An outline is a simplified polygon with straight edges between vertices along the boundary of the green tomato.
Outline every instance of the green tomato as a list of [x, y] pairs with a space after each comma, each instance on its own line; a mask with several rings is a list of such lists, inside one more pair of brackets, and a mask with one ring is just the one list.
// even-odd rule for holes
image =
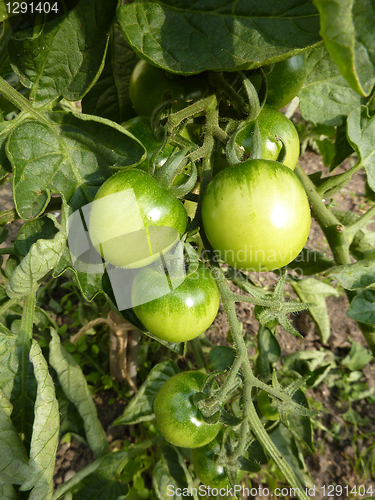
[[[213, 322], [217, 314], [219, 306], [219, 293], [215, 282], [208, 269], [200, 262], [196, 271], [187, 275], [181, 284], [167, 294], [163, 295], [166, 285], [165, 273], [158, 270], [156, 266], [142, 269], [134, 278], [132, 289], [132, 303], [141, 305], [134, 306], [134, 312], [147, 329], [158, 338], [170, 342], [183, 342], [193, 339], [205, 331]], [[158, 295], [160, 297], [150, 301], [147, 299]], [[173, 277], [170, 278], [173, 284]]]
[[205, 445], [214, 439], [222, 427], [222, 423], [210, 424], [205, 422], [200, 411], [193, 403], [193, 397], [195, 393], [199, 392], [206, 377], [203, 373], [194, 371], [187, 371], [173, 376], [163, 384], [156, 396], [154, 403], [154, 411], [157, 425], [161, 433], [167, 441], [174, 445], [189, 448], [195, 448]]
[[157, 106], [167, 99], [197, 100], [203, 97], [207, 91], [208, 87], [207, 79], [203, 76], [197, 75], [187, 77], [168, 73], [164, 70], [141, 60], [136, 65], [131, 76], [129, 87], [129, 93], [130, 99], [135, 110], [138, 115], [150, 116]]
[[107, 262], [119, 267], [134, 268], [146, 266], [159, 258], [161, 252], [166, 252], [172, 248], [186, 229], [187, 223], [187, 215], [182, 203], [166, 189], [159, 185], [155, 179], [141, 170], [133, 169], [128, 169], [115, 174], [105, 181], [95, 196], [90, 215], [89, 226], [89, 232], [91, 240], [95, 248]]
[[[262, 142], [262, 158], [266, 160], [277, 160], [283, 146], [281, 139], [284, 141], [286, 148], [286, 154], [282, 163], [293, 171], [298, 161], [300, 150], [300, 145], [298, 133], [293, 123], [283, 114], [270, 106], [264, 106], [257, 119]], [[249, 156], [252, 150], [252, 142], [255, 123], [251, 121], [246, 127], [237, 134], [236, 143], [245, 150], [246, 155]], [[214, 159], [214, 174], [229, 166], [224, 154], [216, 153]]]
[[[275, 109], [269, 106], [265, 106], [260, 113], [258, 117], [258, 123], [262, 140], [262, 155], [263, 159], [276, 161], [279, 155], [283, 145], [280, 138], [284, 141], [286, 148], [286, 156], [282, 163], [293, 171], [297, 163], [300, 151], [300, 145], [298, 133], [293, 123], [284, 115]], [[237, 135], [237, 143], [244, 148], [248, 156], [251, 153], [252, 145], [252, 138], [254, 130], [254, 123], [251, 123]]]
[[280, 163], [268, 160], [248, 160], [226, 169], [213, 178], [205, 191], [202, 203], [202, 221], [208, 239], [219, 258], [232, 266], [240, 269], [258, 271], [272, 270], [285, 266], [297, 256], [304, 246], [309, 234], [311, 220], [309, 203], [304, 189], [294, 172]]
[[290, 58], [275, 64], [270, 72], [266, 74], [268, 86], [267, 99], [266, 103], [277, 109], [279, 109], [287, 105], [292, 99], [298, 95], [304, 84], [306, 77], [306, 62], [305, 53], [301, 53]]
[[279, 419], [279, 414], [278, 410], [276, 406], [271, 405], [271, 401], [269, 396], [267, 392], [265, 391], [261, 391], [258, 396], [257, 403], [260, 410], [263, 416], [269, 420], [270, 420], [274, 421]]
[[204, 446], [192, 450], [192, 461], [195, 473], [203, 484], [212, 488], [219, 488], [217, 489], [225, 488], [230, 486], [229, 478], [223, 466], [216, 463], [216, 460], [220, 450], [223, 437], [223, 433], [221, 430], [216, 437], [211, 442]]

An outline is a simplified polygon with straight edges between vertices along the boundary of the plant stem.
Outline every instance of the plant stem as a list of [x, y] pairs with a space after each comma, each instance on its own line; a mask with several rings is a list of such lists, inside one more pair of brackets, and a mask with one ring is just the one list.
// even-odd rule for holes
[[14, 247], [8, 247], [6, 248], [0, 248], [0, 255], [14, 255], [16, 253], [14, 249]]
[[366, 213], [361, 216], [355, 221], [352, 223], [345, 226], [345, 230], [347, 236], [348, 234], [354, 238], [356, 232], [361, 229], [367, 226], [368, 225], [375, 215], [375, 205], [369, 209]]
[[[374, 206], [365, 214], [346, 228], [338, 221], [325, 205], [311, 180], [305, 173], [298, 164], [295, 171], [304, 186], [311, 205], [313, 214], [323, 231], [327, 239], [337, 265], [346, 265], [351, 264], [349, 253], [349, 245], [356, 231], [375, 214]], [[358, 322], [357, 323], [374, 357], [375, 355], [375, 327]], [[356, 291], [344, 290], [350, 303], [359, 291]], [[346, 174], [354, 169], [352, 169], [344, 174]]]
[[299, 491], [298, 495], [301, 500], [309, 500], [303, 488], [300, 484], [293, 470], [272, 441], [259, 418], [255, 409], [252, 399], [252, 390], [255, 384], [256, 379], [253, 373], [248, 356], [246, 345], [243, 338], [241, 325], [238, 321], [235, 309], [235, 302], [225, 282], [224, 277], [219, 267], [213, 267], [212, 271], [217, 283], [222, 300], [224, 310], [228, 319], [234, 343], [244, 382], [243, 397], [243, 403], [244, 411], [250, 425], [251, 430], [273, 460], [289, 483], [291, 487]]
[[346, 240], [344, 227], [326, 206], [312, 181], [301, 168], [299, 164], [297, 164], [295, 171], [303, 185], [307, 194], [311, 207], [313, 217], [317, 220], [325, 235], [332, 251], [336, 263], [341, 265], [350, 263], [349, 246]]
[[362, 168], [361, 162], [359, 162], [344, 173], [330, 176], [319, 185], [319, 187], [315, 188], [318, 193], [322, 197], [329, 191], [342, 184], [346, 184], [351, 178], [354, 173]]

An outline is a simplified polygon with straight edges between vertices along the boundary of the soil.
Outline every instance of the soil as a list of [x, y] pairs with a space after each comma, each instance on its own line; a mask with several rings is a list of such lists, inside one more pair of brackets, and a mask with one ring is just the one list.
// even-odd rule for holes
[[[353, 402], [353, 409], [364, 419], [368, 419], [369, 423], [358, 428], [344, 421], [343, 415], [349, 408], [348, 403], [340, 400], [337, 389], [322, 383], [312, 391], [308, 391], [307, 396], [312, 397], [316, 403], [321, 405], [320, 415], [314, 428], [314, 433], [316, 453], [306, 456], [307, 467], [316, 486], [315, 493], [311, 498], [322, 499], [327, 497], [329, 485], [350, 486], [372, 486], [375, 494], [375, 477], [363, 470], [363, 462], [369, 463], [370, 453], [365, 453], [366, 448], [372, 444], [375, 433], [374, 406], [364, 400]], [[347, 304], [347, 298], [343, 294], [338, 297], [327, 297], [327, 303], [331, 326], [331, 336], [324, 347], [341, 358], [349, 352], [351, 340], [367, 346], [356, 323], [345, 315]], [[61, 484], [94, 459], [93, 452], [85, 445], [73, 438], [69, 443], [61, 443], [58, 449], [55, 472], [55, 486]], [[293, 318], [293, 324], [302, 334], [304, 338], [295, 338], [278, 326], [278, 338], [282, 351], [282, 358], [300, 350], [320, 350], [321, 343], [316, 326], [308, 313], [304, 312]], [[116, 400], [114, 404], [108, 404], [110, 399], [116, 398], [116, 394], [111, 390], [100, 393], [94, 397], [100, 419], [106, 432], [112, 451], [122, 447], [122, 440], [128, 439], [129, 431], [125, 426], [112, 427], [113, 421], [124, 412], [124, 402]], [[349, 184], [332, 198], [339, 209], [362, 213], [366, 210], [366, 200], [363, 196], [365, 179], [361, 172], [356, 172]], [[221, 308], [212, 328], [206, 334], [213, 344], [227, 345], [228, 323]], [[252, 305], [240, 304], [238, 308], [238, 314], [250, 339], [256, 335], [258, 324], [254, 317]], [[299, 160], [306, 173], [327, 169], [322, 165], [321, 157], [308, 149]], [[321, 230], [314, 220], [307, 247], [330, 253]], [[7, 183], [0, 187], [1, 209], [13, 208], [10, 185]], [[374, 387], [375, 365], [373, 361], [364, 368], [364, 374], [368, 387]], [[10, 239], [0, 246], [7, 247], [18, 231], [20, 222], [16, 221], [6, 226], [10, 231]], [[271, 272], [268, 276], [259, 276], [255, 278], [264, 285], [272, 287], [277, 281]], [[252, 479], [252, 487], [266, 486], [262, 481], [266, 477], [262, 475]], [[356, 498], [355, 495], [339, 494], [337, 489], [335, 493], [330, 496], [337, 499]], [[332, 428], [340, 426], [341, 440], [332, 437]], [[263, 500], [274, 497], [250, 495], [248, 499]], [[336, 172], [343, 171], [348, 168], [348, 160]], [[292, 289], [288, 288], [291, 297], [294, 297]], [[358, 459], [364, 453], [364, 461]], [[285, 498], [294, 499], [287, 494]], [[362, 432], [363, 438], [357, 438]], [[327, 495], [323, 496], [324, 487]]]

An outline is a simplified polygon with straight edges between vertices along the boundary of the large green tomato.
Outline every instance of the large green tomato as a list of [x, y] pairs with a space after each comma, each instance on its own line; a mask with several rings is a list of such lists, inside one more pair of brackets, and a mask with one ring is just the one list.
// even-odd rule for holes
[[224, 467], [216, 462], [217, 457], [220, 451], [223, 435], [221, 430], [216, 437], [211, 442], [204, 446], [192, 450], [192, 462], [194, 466], [194, 470], [199, 479], [204, 485], [219, 489], [229, 487], [230, 485], [229, 479]]
[[135, 110], [138, 115], [150, 116], [157, 106], [167, 99], [197, 100], [203, 97], [207, 91], [208, 87], [207, 79], [203, 76], [199, 75], [189, 76], [188, 77], [174, 74], [169, 74], [164, 70], [141, 60], [136, 65], [131, 76], [129, 87], [129, 93], [130, 99]]
[[214, 439], [222, 427], [222, 423], [210, 424], [205, 422], [200, 411], [193, 403], [193, 398], [194, 394], [200, 391], [205, 378], [204, 373], [193, 371], [187, 371], [173, 376], [162, 385], [154, 401], [154, 411], [157, 425], [161, 433], [167, 441], [174, 445], [189, 448], [195, 448], [205, 445]]
[[90, 213], [89, 228], [90, 237], [94, 246], [104, 259], [115, 266], [127, 268], [136, 268], [146, 266], [159, 258], [161, 252], [165, 253], [175, 245], [187, 227], [187, 215], [182, 203], [166, 189], [160, 186], [154, 178], [141, 170], [135, 169], [130, 169], [115, 174], [105, 181], [96, 194]]
[[268, 160], [248, 160], [226, 169], [213, 178], [205, 191], [202, 203], [202, 221], [208, 239], [220, 259], [236, 268], [257, 272], [276, 269], [286, 265], [296, 257], [304, 246], [309, 234], [311, 220], [309, 203], [303, 187], [294, 172], [280, 163]]
[[[208, 268], [199, 263], [196, 271], [187, 275], [181, 284], [168, 293], [163, 295], [166, 285], [166, 277], [164, 272], [160, 272], [156, 266], [144, 268], [136, 274], [132, 287], [132, 304], [141, 304], [134, 307], [135, 313], [149, 331], [157, 337], [168, 342], [183, 342], [193, 339], [205, 331], [213, 322], [217, 314], [219, 306], [219, 293], [215, 282]], [[159, 298], [147, 301], [154, 296], [159, 296]], [[169, 278], [173, 285], [173, 277]]]

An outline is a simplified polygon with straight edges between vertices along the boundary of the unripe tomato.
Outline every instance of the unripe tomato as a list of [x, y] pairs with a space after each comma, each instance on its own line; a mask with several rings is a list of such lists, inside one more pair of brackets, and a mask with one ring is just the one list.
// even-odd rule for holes
[[96, 194], [90, 215], [89, 226], [89, 232], [93, 245], [105, 260], [116, 266], [127, 268], [134, 268], [146, 266], [159, 258], [161, 252], [166, 252], [175, 245], [187, 227], [187, 215], [182, 203], [166, 189], [159, 185], [155, 179], [141, 170], [129, 169], [115, 174], [105, 181]]
[[[276, 161], [278, 158], [283, 146], [284, 141], [286, 149], [286, 154], [282, 163], [293, 171], [297, 163], [300, 151], [300, 145], [298, 133], [292, 121], [288, 119], [285, 115], [270, 106], [264, 106], [257, 119], [262, 143], [262, 159]], [[246, 127], [237, 134], [236, 143], [244, 149], [247, 156], [249, 156], [252, 150], [252, 145], [255, 122], [250, 122]], [[216, 153], [214, 159], [214, 172], [215, 174], [229, 166], [224, 154]]]
[[285, 266], [295, 258], [303, 248], [309, 234], [311, 220], [309, 203], [304, 189], [294, 172], [280, 163], [268, 160], [248, 160], [226, 169], [213, 178], [205, 191], [202, 203], [202, 219], [207, 238], [220, 259], [234, 267], [257, 272], [276, 269]]
[[[306, 58], [304, 52], [278, 63], [276, 63], [272, 66], [263, 68], [266, 74], [267, 82], [268, 86], [266, 103], [274, 108], [279, 109], [287, 105], [292, 99], [298, 95], [304, 84], [306, 77]], [[250, 78], [257, 91], [260, 89], [262, 78], [260, 74], [256, 72]]]
[[204, 446], [192, 450], [192, 461], [195, 473], [203, 484], [212, 488], [219, 488], [217, 489], [225, 488], [230, 485], [229, 479], [224, 467], [216, 462], [218, 454], [220, 450], [223, 437], [223, 433], [221, 430], [216, 437], [209, 443]]
[[202, 75], [185, 76], [169, 74], [164, 70], [142, 60], [137, 63], [134, 69], [130, 80], [129, 89], [129, 96], [136, 113], [141, 116], [150, 116], [156, 107], [168, 98], [174, 99], [195, 100], [203, 98], [208, 88], [207, 79]]
[[200, 391], [205, 378], [204, 373], [193, 371], [187, 371], [173, 376], [162, 385], [154, 401], [154, 411], [157, 425], [161, 433], [167, 441], [174, 445], [189, 448], [195, 448], [205, 445], [214, 439], [222, 427], [222, 423], [210, 424], [205, 422], [200, 411], [192, 402], [194, 394]]
[[[157, 337], [168, 342], [183, 342], [193, 339], [205, 331], [213, 322], [217, 314], [219, 306], [219, 293], [215, 282], [208, 268], [199, 262], [197, 270], [186, 276], [182, 283], [178, 287], [166, 294], [162, 294], [166, 284], [165, 272], [160, 272], [154, 267], [148, 267], [141, 270], [135, 277], [132, 288], [132, 298], [133, 304], [141, 304], [134, 307], [135, 313], [149, 331]], [[147, 297], [160, 296], [148, 302]]]
[[302, 88], [306, 78], [306, 62], [305, 53], [300, 53], [290, 58], [275, 64], [271, 72], [266, 74], [268, 86], [267, 103], [277, 109], [279, 109], [287, 105], [293, 98], [297, 96], [299, 92]]

